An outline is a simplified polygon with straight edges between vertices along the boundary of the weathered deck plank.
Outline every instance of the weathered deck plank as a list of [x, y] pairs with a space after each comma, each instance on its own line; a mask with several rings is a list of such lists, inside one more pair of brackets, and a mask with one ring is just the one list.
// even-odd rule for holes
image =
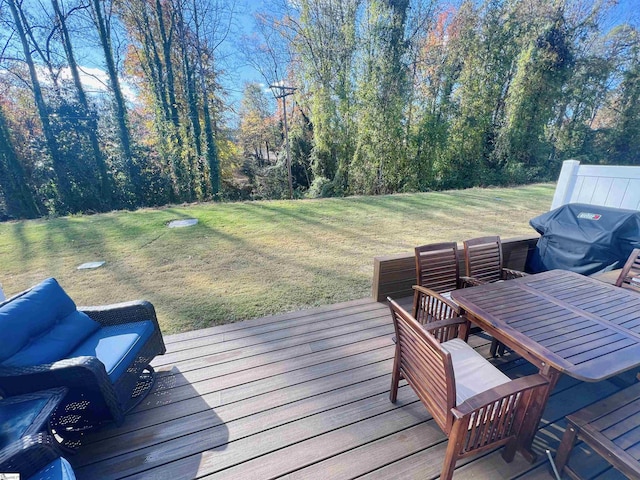
[[[388, 401], [393, 345], [391, 338], [393, 330], [387, 306], [367, 299], [346, 303], [284, 314], [167, 337], [168, 354], [154, 361], [160, 376], [152, 394], [118, 427], [108, 427], [90, 436], [80, 452], [70, 459], [80, 480], [120, 478], [171, 479], [191, 478], [250, 479], [379, 479], [438, 478], [447, 440], [409, 387], [401, 387], [397, 405]], [[564, 416], [621, 388], [611, 381], [588, 385], [569, 378], [562, 378], [552, 395], [534, 446], [541, 456], [533, 466], [518, 456], [512, 464], [504, 463], [498, 451], [460, 461], [454, 479], [551, 479], [543, 449], [555, 450], [564, 429]], [[511, 378], [532, 373], [532, 366], [511, 354], [494, 361]], [[597, 480], [619, 478], [605, 465], [578, 450], [576, 457], [585, 456], [585, 469]], [[470, 344], [487, 356], [490, 339], [481, 334], [470, 337]]]

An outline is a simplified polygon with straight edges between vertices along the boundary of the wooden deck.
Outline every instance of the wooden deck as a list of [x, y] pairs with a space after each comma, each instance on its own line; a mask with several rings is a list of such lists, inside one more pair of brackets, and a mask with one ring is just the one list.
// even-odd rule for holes
[[[120, 428], [108, 427], [91, 436], [78, 454], [69, 457], [80, 480], [127, 478], [164, 479], [218, 478], [231, 479], [399, 479], [437, 479], [447, 441], [409, 387], [400, 387], [399, 402], [393, 406], [388, 399], [393, 352], [391, 319], [388, 307], [369, 298], [325, 307], [274, 316], [166, 337], [168, 352], [153, 363], [160, 375], [153, 393], [131, 414]], [[553, 479], [544, 449], [555, 451], [564, 430], [564, 416], [620, 389], [623, 382], [631, 380], [635, 371], [626, 376], [595, 384], [585, 384], [564, 376], [551, 397], [534, 445], [539, 454], [539, 461], [531, 466], [518, 454], [512, 464], [505, 464], [497, 451], [458, 463], [455, 479]], [[589, 479], [603, 480], [623, 478], [598, 457], [578, 447], [572, 458]], [[532, 366], [510, 354], [496, 361], [507, 376], [516, 377], [534, 372]], [[489, 339], [476, 334], [469, 340], [483, 355], [488, 355]]]

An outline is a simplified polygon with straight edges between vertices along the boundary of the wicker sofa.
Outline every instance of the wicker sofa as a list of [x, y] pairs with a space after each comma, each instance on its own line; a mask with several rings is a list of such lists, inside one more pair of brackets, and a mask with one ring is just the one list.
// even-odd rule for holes
[[99, 307], [77, 307], [54, 278], [50, 278], [0, 304], [0, 336], [4, 345], [0, 352], [0, 395], [10, 396], [57, 387], [67, 387], [68, 393], [51, 418], [52, 429], [71, 447], [79, 446], [82, 433], [107, 421], [122, 423], [126, 412], [142, 400], [152, 388], [155, 375], [149, 364], [154, 357], [166, 351], [153, 306], [144, 300]]

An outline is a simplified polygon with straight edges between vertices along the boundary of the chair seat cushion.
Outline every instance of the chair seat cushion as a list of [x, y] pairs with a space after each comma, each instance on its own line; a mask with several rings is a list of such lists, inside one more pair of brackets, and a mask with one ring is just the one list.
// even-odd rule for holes
[[451, 295], [452, 291], [446, 291], [439, 294], [444, 298], [445, 298], [455, 304], [457, 304], [451, 297]]
[[70, 358], [82, 356], [92, 356], [97, 358], [104, 364], [111, 381], [115, 382], [129, 367], [141, 349], [154, 332], [154, 324], [150, 321], [143, 321], [102, 327], [88, 338], [67, 356]]
[[76, 478], [73, 469], [66, 459], [60, 457], [47, 465], [27, 480], [75, 480]]
[[16, 403], [0, 402], [0, 449], [20, 439], [31, 426], [50, 399], [43, 397], [21, 401]]
[[510, 381], [508, 377], [490, 363], [463, 340], [457, 338], [440, 344], [444, 349], [450, 353], [454, 371], [456, 391], [456, 405], [459, 405], [469, 398], [473, 396]]

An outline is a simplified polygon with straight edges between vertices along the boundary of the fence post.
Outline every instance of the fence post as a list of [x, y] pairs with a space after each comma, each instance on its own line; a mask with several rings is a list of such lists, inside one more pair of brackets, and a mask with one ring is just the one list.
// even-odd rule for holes
[[567, 160], [563, 162], [550, 210], [552, 210], [570, 202], [575, 186], [580, 162], [576, 160]]

